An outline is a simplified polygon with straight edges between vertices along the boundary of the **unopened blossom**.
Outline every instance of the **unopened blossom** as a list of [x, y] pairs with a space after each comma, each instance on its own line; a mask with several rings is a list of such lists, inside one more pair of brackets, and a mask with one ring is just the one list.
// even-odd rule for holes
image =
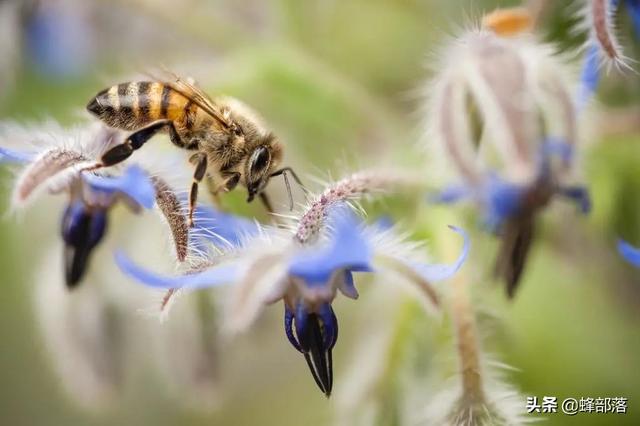
[[507, 38], [493, 32], [481, 30], [467, 33], [455, 41], [446, 54], [433, 86], [433, 94], [430, 98], [428, 135], [443, 147], [462, 182], [446, 188], [432, 199], [441, 202], [452, 202], [467, 198], [474, 200], [479, 207], [486, 225], [501, 237], [502, 244], [495, 268], [496, 275], [506, 282], [508, 295], [512, 296], [522, 273], [533, 236], [536, 213], [545, 208], [554, 196], [560, 195], [576, 201], [584, 212], [590, 208], [586, 190], [569, 181], [577, 138], [576, 111], [563, 65], [554, 57], [550, 48], [538, 43], [530, 34]]

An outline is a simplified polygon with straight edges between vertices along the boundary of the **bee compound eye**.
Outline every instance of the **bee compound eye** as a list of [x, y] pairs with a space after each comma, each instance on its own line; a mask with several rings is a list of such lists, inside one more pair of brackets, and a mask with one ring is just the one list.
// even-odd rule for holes
[[270, 154], [267, 148], [263, 146], [261, 146], [254, 151], [251, 157], [250, 163], [251, 165], [250, 170], [252, 174], [258, 174], [267, 168], [270, 161]]

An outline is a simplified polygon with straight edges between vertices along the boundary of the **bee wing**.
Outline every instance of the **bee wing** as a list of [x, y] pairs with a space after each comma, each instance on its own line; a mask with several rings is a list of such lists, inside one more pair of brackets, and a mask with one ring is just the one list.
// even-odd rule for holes
[[211, 98], [201, 89], [194, 84], [170, 72], [171, 78], [164, 83], [194, 102], [203, 110], [218, 121], [225, 127], [230, 127], [231, 123], [225, 118]]

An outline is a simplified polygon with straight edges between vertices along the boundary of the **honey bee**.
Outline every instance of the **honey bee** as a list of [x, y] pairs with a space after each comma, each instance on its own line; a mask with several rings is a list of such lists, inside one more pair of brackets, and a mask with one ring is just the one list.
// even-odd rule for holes
[[109, 126], [133, 132], [123, 143], [112, 148], [103, 155], [95, 168], [112, 166], [125, 160], [157, 133], [168, 133], [172, 143], [178, 147], [196, 152], [189, 159], [195, 167], [189, 198], [189, 224], [193, 226], [193, 213], [197, 199], [199, 183], [208, 176], [211, 191], [215, 196], [219, 193], [233, 190], [239, 183], [248, 189], [248, 203], [258, 196], [270, 212], [274, 211], [264, 190], [270, 178], [283, 175], [292, 209], [293, 202], [288, 174], [302, 187], [300, 180], [290, 167], [279, 168], [283, 155], [283, 147], [274, 135], [266, 130], [254, 112], [238, 100], [227, 97], [212, 99], [194, 84], [174, 75], [170, 81], [147, 81], [122, 83], [99, 92], [87, 105], [87, 109]]

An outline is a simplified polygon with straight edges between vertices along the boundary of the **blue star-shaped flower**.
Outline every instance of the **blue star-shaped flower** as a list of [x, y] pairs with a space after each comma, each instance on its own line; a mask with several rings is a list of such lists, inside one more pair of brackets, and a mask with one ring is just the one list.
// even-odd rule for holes
[[[301, 245], [293, 240], [276, 255], [269, 253], [268, 262], [261, 262], [260, 258], [243, 259], [241, 253], [206, 270], [171, 277], [155, 274], [137, 266], [122, 253], [116, 253], [116, 261], [123, 272], [146, 285], [158, 288], [192, 288], [215, 287], [220, 285], [250, 281], [248, 288], [254, 288], [254, 280], [266, 275], [269, 269], [282, 270], [282, 275], [272, 280], [270, 296], [264, 296], [265, 292], [259, 293], [258, 305], [262, 305], [281, 299], [285, 302], [284, 326], [287, 337], [293, 346], [304, 355], [314, 379], [323, 392], [329, 396], [332, 386], [332, 350], [338, 337], [338, 323], [331, 305], [338, 289], [348, 297], [356, 299], [358, 295], [353, 278], [355, 272], [378, 272], [381, 268], [398, 267], [401, 271], [411, 270], [411, 278], [420, 280], [419, 285], [428, 286], [432, 282], [448, 278], [458, 270], [466, 258], [469, 248], [469, 241], [463, 231], [457, 228], [451, 229], [464, 236], [465, 243], [459, 258], [451, 265], [429, 265], [400, 258], [391, 253], [380, 253], [380, 247], [374, 246], [375, 236], [388, 231], [384, 226], [365, 227], [347, 207], [338, 206], [331, 209], [327, 218], [328, 230], [325, 239], [310, 245]], [[243, 300], [252, 299], [246, 294]], [[247, 251], [254, 257], [255, 252]], [[386, 263], [379, 260], [386, 259]]]

